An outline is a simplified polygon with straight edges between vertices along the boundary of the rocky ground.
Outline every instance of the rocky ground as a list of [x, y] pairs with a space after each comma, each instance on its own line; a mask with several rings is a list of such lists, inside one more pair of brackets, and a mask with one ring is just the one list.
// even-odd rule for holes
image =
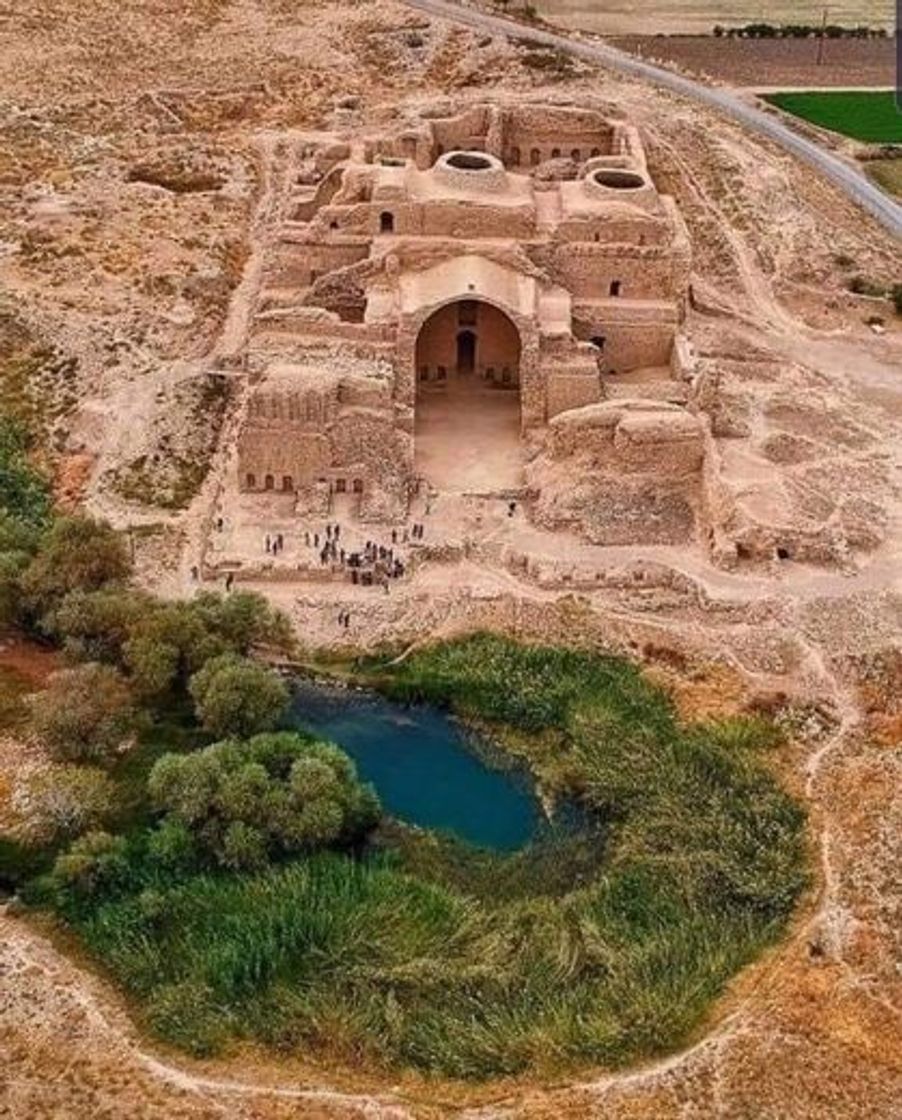
[[[788, 780], [808, 798], [817, 884], [788, 943], [740, 977], [693, 1048], [640, 1071], [588, 1073], [580, 1086], [507, 1085], [477, 1088], [374, 1084], [357, 1074], [278, 1064], [250, 1052], [202, 1065], [157, 1052], [137, 1034], [119, 1000], [69, 950], [10, 912], [0, 915], [0, 1116], [39, 1117], [521, 1116], [867, 1118], [890, 1119], [902, 1098], [899, 883], [902, 770], [902, 527], [898, 491], [902, 389], [899, 335], [889, 304], [848, 292], [853, 274], [887, 284], [902, 277], [902, 254], [876, 226], [795, 162], [695, 107], [620, 78], [454, 28], [389, 2], [291, 4], [277, 0], [91, 0], [21, 0], [0, 15], [0, 389], [46, 435], [44, 451], [67, 501], [81, 499], [134, 532], [142, 578], [162, 591], [185, 594], [212, 493], [202, 466], [218, 470], [216, 434], [230, 422], [230, 400], [217, 407], [207, 375], [232, 344], [267, 196], [263, 158], [284, 130], [346, 127], [392, 120], [406, 99], [509, 97], [599, 96], [642, 128], [657, 184], [676, 196], [693, 236], [699, 337], [753, 351], [756, 346], [805, 369], [835, 423], [864, 425], [870, 451], [883, 463], [883, 543], [844, 572], [802, 568], [731, 575], [685, 557], [619, 556], [600, 591], [567, 593], [508, 569], [490, 552], [428, 560], [396, 594], [353, 598], [355, 644], [410, 640], [484, 623], [519, 634], [618, 646], [652, 659], [681, 691], [741, 693], [763, 705], [789, 694], [804, 713], [821, 713], [784, 760]], [[315, 645], [336, 641], [335, 598], [294, 588], [275, 593]], [[835, 492], [862, 485], [838, 472], [829, 481]], [[0, 767], [16, 769], [15, 745], [3, 744]], [[887, 333], [875, 335], [865, 321], [882, 318]]]

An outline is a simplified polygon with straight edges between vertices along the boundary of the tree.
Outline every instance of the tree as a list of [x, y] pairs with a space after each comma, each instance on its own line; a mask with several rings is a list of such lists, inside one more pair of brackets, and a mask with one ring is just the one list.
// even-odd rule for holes
[[290, 650], [292, 642], [290, 623], [259, 594], [239, 592], [227, 598], [207, 591], [187, 602], [165, 603], [135, 589], [108, 584], [98, 590], [71, 590], [44, 616], [43, 625], [76, 658], [113, 662], [128, 671], [135, 693], [146, 698], [159, 698], [186, 684], [189, 677], [210, 660], [230, 652], [245, 654], [255, 645], [264, 644]]
[[234, 870], [256, 870], [275, 856], [355, 841], [377, 823], [381, 810], [373, 789], [360, 783], [353, 762], [334, 745], [312, 741], [292, 732], [257, 735], [247, 741], [228, 740], [188, 755], [168, 754], [156, 761], [147, 786], [154, 805], [166, 815], [149, 848], [164, 863], [166, 854], [175, 852], [175, 862], [184, 862], [188, 833], [208, 860]]
[[265, 598], [257, 592], [239, 591], [226, 596], [211, 592], [201, 592], [188, 605], [192, 613], [203, 622], [209, 632], [217, 635], [234, 652], [247, 655], [254, 646], [266, 644], [289, 651], [294, 645], [290, 623], [283, 613], [271, 607]]
[[125, 580], [129, 576], [131, 567], [126, 548], [121, 538], [108, 524], [85, 517], [68, 517], [55, 520], [43, 540], [40, 550], [23, 577], [23, 589], [29, 605], [36, 614], [43, 615], [60, 602], [67, 593], [76, 590], [90, 591]]
[[129, 587], [109, 586], [90, 591], [79, 589], [69, 592], [45, 621], [45, 627], [73, 658], [114, 663], [124, 667], [124, 647], [137, 628], [153, 614], [159, 602], [146, 593]]
[[38, 844], [51, 844], [77, 836], [103, 823], [110, 812], [116, 787], [102, 771], [92, 767], [64, 765], [38, 772], [27, 783], [24, 801], [25, 830], [30, 842]]
[[195, 703], [196, 714], [204, 727], [219, 735], [247, 736], [275, 726], [288, 705], [289, 695], [287, 687], [276, 673], [253, 661], [230, 653], [208, 661], [190, 680], [189, 690]]
[[178, 685], [184, 685], [189, 675], [196, 672], [209, 661], [230, 651], [229, 645], [221, 636], [212, 631], [203, 616], [189, 603], [158, 604], [137, 623], [123, 649], [124, 659], [139, 693], [149, 697], [164, 695]]
[[57, 760], [106, 762], [110, 760], [134, 725], [136, 716], [130, 692], [123, 677], [113, 666], [89, 663], [51, 674], [46, 689], [36, 694], [32, 701], [32, 724], [39, 737]]

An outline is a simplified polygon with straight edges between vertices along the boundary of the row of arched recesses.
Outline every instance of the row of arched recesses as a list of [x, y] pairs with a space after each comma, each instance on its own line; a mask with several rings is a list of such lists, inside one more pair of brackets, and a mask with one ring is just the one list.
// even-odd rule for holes
[[344, 494], [350, 492], [357, 494], [362, 494], [364, 489], [364, 484], [362, 479], [353, 479], [349, 489], [348, 480], [342, 478], [333, 479], [332, 488], [333, 492], [339, 494]]
[[[573, 147], [567, 152], [559, 147], [551, 148], [547, 156], [543, 156], [543, 150], [534, 146], [528, 152], [528, 161], [530, 165], [537, 166], [545, 158], [557, 159], [566, 154], [575, 162], [581, 162], [585, 159], [597, 158], [605, 154], [600, 147], [594, 147], [587, 149]], [[514, 145], [508, 151], [507, 163], [513, 166], [520, 166], [523, 162], [521, 147]], [[435, 159], [440, 158], [445, 152], [445, 147], [438, 143], [435, 148]], [[480, 150], [481, 146], [471, 140], [467, 145], [468, 150]]]
[[[294, 485], [292, 475], [283, 475], [281, 478], [281, 484], [280, 489], [284, 492], [290, 492], [294, 490]], [[267, 491], [274, 491], [276, 488], [276, 480], [274, 475], [270, 474], [266, 474], [263, 478], [263, 489]], [[253, 490], [257, 489], [257, 479], [254, 473], [248, 472], [246, 476], [246, 489]]]
[[[364, 483], [362, 479], [357, 478], [350, 480], [343, 478], [336, 478], [331, 484], [332, 491], [341, 494], [351, 492], [355, 494], [362, 494], [364, 490]], [[293, 476], [285, 474], [281, 476], [281, 484], [279, 488], [282, 492], [294, 492]], [[271, 492], [276, 490], [276, 477], [272, 474], [264, 474], [262, 490]], [[246, 487], [250, 490], [257, 490], [257, 476], [249, 471], [246, 475]], [[327, 484], [327, 478], [321, 478], [317, 481], [322, 484]]]
[[[580, 162], [585, 158], [596, 158], [602, 155], [601, 148], [593, 147], [587, 152], [578, 147], [572, 149], [566, 154], [575, 162]], [[543, 150], [534, 147], [529, 150], [528, 159], [529, 165], [536, 166], [543, 161]], [[515, 146], [510, 149], [510, 164], [520, 166], [523, 162], [521, 149]], [[566, 152], [558, 147], [552, 147], [545, 158], [556, 159], [563, 158]]]

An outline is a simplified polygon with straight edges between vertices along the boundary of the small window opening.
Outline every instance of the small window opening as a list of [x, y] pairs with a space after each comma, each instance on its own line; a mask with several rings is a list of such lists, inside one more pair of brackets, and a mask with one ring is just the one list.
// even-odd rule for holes
[[355, 479], [353, 482], [353, 492], [357, 494], [362, 494], [364, 487], [362, 479]]
[[459, 303], [458, 319], [459, 325], [464, 326], [464, 325], [473, 326], [477, 324], [477, 301], [471, 300], [464, 300]]
[[252, 489], [256, 488], [256, 479], [254, 473], [248, 473], [246, 476], [246, 482], [247, 488]]
[[340, 478], [335, 480], [335, 489], [336, 493], [346, 493], [346, 479]]
[[541, 160], [541, 154], [538, 148], [533, 148], [530, 152], [530, 165], [535, 166], [539, 164]]
[[620, 296], [622, 292], [622, 280], [612, 280], [610, 286], [610, 295], [615, 298]]
[[264, 481], [264, 490], [274, 490], [274, 476], [270, 474], [266, 474]]
[[394, 215], [390, 212], [382, 212], [380, 215], [380, 232], [385, 233], [390, 233], [394, 231]]
[[283, 491], [293, 491], [293, 481], [292, 476], [288, 475], [283, 475], [282, 482], [282, 487]]

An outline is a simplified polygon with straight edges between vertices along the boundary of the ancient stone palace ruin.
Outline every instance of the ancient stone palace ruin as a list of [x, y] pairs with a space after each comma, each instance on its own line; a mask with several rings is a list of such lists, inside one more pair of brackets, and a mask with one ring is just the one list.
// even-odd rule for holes
[[[673, 201], [655, 190], [636, 129], [577, 108], [476, 106], [455, 117], [424, 119], [394, 134], [298, 149], [284, 223], [267, 264], [266, 283], [248, 352], [254, 384], [240, 438], [239, 482], [243, 491], [290, 491], [300, 511], [327, 511], [331, 494], [355, 494], [364, 520], [402, 517], [417, 481], [462, 493], [535, 491], [537, 517], [546, 521], [582, 521], [593, 538], [671, 537], [691, 527], [690, 492], [698, 482], [702, 436], [697, 420], [669, 400], [685, 400], [679, 331], [685, 308], [690, 253], [686, 232]], [[631, 528], [621, 520], [657, 486], [657, 518], [642, 515]], [[572, 461], [579, 474], [570, 487], [559, 485], [560, 463]]]
[[[731, 370], [744, 377], [737, 361], [708, 364], [691, 343], [689, 297], [690, 242], [675, 201], [656, 189], [637, 128], [600, 108], [521, 103], [418, 108], [371, 135], [360, 122], [342, 131], [282, 137], [261, 253], [262, 272], [239, 362], [247, 388], [230, 469], [232, 498], [219, 503], [251, 524], [277, 512], [283, 523], [299, 526], [327, 518], [336, 506], [357, 524], [400, 525], [423, 492], [459, 501], [491, 498], [516, 502], [536, 531], [569, 531], [590, 545], [697, 545], [719, 563], [787, 554], [823, 560], [837, 557], [836, 517], [801, 508], [805, 490], [784, 485], [781, 465], [741, 443], [754, 429], [738, 396], [731, 402]], [[734, 441], [723, 452], [719, 435]]]

